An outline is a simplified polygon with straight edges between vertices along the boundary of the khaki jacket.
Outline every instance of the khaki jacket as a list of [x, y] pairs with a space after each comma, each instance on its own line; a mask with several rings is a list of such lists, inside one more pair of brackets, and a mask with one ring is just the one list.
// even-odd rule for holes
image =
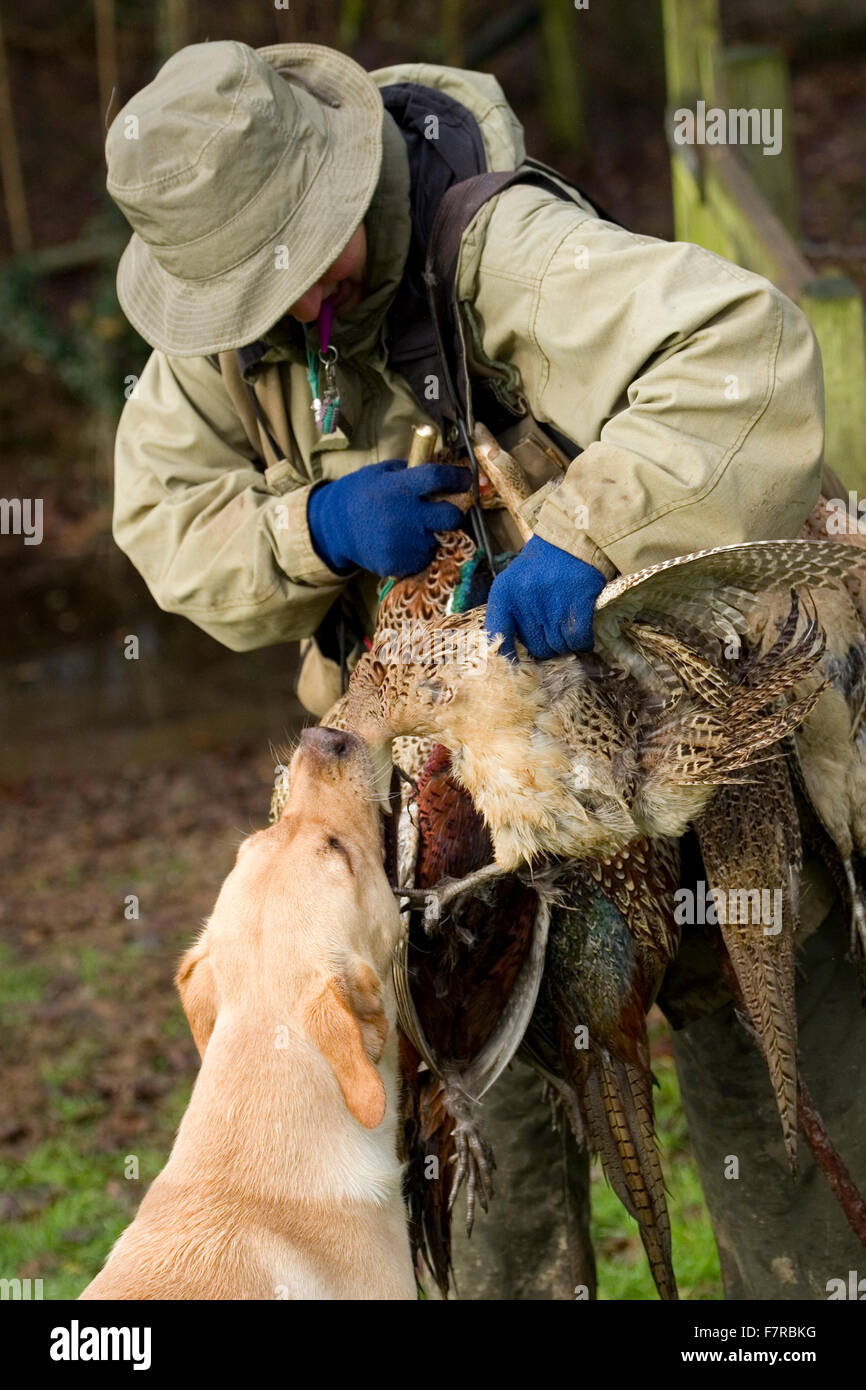
[[[774, 285], [698, 247], [640, 236], [601, 220], [580, 199], [568, 204], [532, 186], [515, 186], [486, 204], [464, 236], [456, 284], [467, 348], [478, 364], [495, 367], [515, 398], [582, 448], [557, 485], [546, 484], [529, 508], [537, 534], [614, 576], [703, 546], [796, 535], [819, 493], [823, 436], [822, 380], [818, 350], [806, 318]], [[292, 323], [275, 329], [263, 367], [251, 382], [284, 458], [278, 458], [261, 432], [235, 357], [177, 359], [154, 352], [124, 410], [117, 435], [114, 534], [163, 609], [182, 614], [235, 651], [307, 638], [346, 586], [372, 622], [377, 584], [371, 575], [341, 580], [316, 557], [305, 519], [310, 487], [388, 457], [406, 457], [412, 425], [427, 419], [405, 382], [387, 369], [383, 320], [404, 264], [409, 238], [409, 164], [398, 129], [386, 114], [384, 168], [367, 217], [369, 298], [336, 329], [343, 426], [323, 441], [315, 432], [301, 331]], [[479, 121], [491, 169], [517, 168], [525, 157], [521, 128], [491, 76], [408, 64], [372, 74], [380, 85], [402, 79], [443, 87], [470, 108]]]

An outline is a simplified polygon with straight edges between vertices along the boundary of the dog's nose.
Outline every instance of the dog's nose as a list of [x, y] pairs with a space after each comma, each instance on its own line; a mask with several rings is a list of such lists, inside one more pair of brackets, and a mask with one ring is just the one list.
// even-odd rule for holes
[[330, 758], [342, 759], [348, 756], [360, 746], [360, 740], [353, 733], [324, 726], [316, 726], [303, 730], [300, 740], [301, 744], [317, 752]]

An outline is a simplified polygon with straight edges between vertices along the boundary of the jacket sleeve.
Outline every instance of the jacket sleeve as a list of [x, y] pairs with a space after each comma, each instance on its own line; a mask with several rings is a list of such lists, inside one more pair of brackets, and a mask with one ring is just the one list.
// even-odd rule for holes
[[[517, 369], [528, 406], [539, 421], [551, 423], [582, 448], [559, 487], [547, 493], [534, 522], [538, 535], [598, 566], [607, 575], [631, 571], [689, 551], [747, 540], [792, 537], [798, 532], [819, 493], [823, 442], [823, 386], [818, 348], [806, 317], [769, 282], [695, 245], [639, 237], [536, 190], [517, 187], [498, 197], [485, 227], [476, 220], [467, 237], [477, 237], [474, 276], [461, 271], [457, 294], [473, 303], [485, 355]], [[460, 266], [473, 264], [472, 246], [465, 243]]]
[[305, 512], [312, 483], [281, 494], [270, 488], [263, 473], [253, 464], [253, 451], [217, 370], [206, 358], [174, 359], [154, 351], [122, 414], [116, 438], [113, 532], [116, 541], [142, 575], [160, 608], [184, 615], [232, 650], [245, 650], [311, 635], [345, 582], [322, 564], [312, 547]]

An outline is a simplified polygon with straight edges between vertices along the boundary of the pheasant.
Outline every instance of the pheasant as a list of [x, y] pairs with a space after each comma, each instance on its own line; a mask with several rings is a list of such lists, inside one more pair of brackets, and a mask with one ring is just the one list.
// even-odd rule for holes
[[[797, 728], [816, 703], [822, 686], [818, 670], [825, 639], [815, 616], [803, 612], [795, 594], [775, 641], [760, 651], [741, 655], [741, 639], [762, 589], [831, 583], [852, 569], [857, 557], [844, 545], [791, 541], [735, 545], [686, 556], [611, 582], [597, 601], [596, 651], [537, 663], [525, 656], [513, 664], [487, 640], [478, 608], [422, 624], [411, 635], [381, 628], [353, 674], [340, 716], [376, 748], [402, 733], [434, 737], [450, 749], [454, 774], [482, 813], [493, 839], [494, 861], [485, 871], [486, 877], [554, 857], [569, 859], [610, 853], [643, 836], [679, 836], [702, 812], [716, 788], [741, 777], [752, 766], [778, 754], [780, 741]], [[731, 660], [705, 654], [712, 639], [734, 644]], [[457, 890], [450, 886], [438, 895], [443, 906]]]
[[[403, 1030], [407, 1186], [413, 1230], [442, 1292], [449, 1288], [451, 1213], [462, 1179], [467, 1184], [467, 1224], [471, 1228], [476, 1195], [485, 1211], [493, 1189], [494, 1159], [479, 1124], [478, 1103], [518, 1047], [548, 1083], [581, 1148], [598, 1152], [611, 1185], [638, 1225], [661, 1297], [676, 1298], [664, 1185], [655, 1137], [646, 1015], [680, 937], [671, 912], [679, 859], [675, 842], [636, 842], [612, 858], [565, 866], [532, 886], [509, 874], [456, 904], [447, 929], [427, 937], [414, 914], [397, 976]], [[435, 883], [442, 874], [481, 863], [491, 847], [487, 833], [467, 794], [450, 778], [448, 752], [439, 744], [419, 780], [416, 801], [420, 850], [415, 883]]]
[[[794, 734], [791, 761], [796, 781], [829, 841], [818, 845], [851, 908], [851, 951], [866, 993], [866, 888], [863, 857], [866, 853], [866, 695], [866, 537], [856, 532], [847, 534], [843, 542], [860, 561], [847, 571], [842, 585], [815, 593], [817, 614], [828, 637], [820, 668], [827, 684], [815, 706]], [[802, 534], [818, 538], [831, 533], [827, 503], [821, 498], [809, 518]]]
[[[855, 534], [832, 544], [850, 547], [851, 562], [838, 584], [815, 587], [810, 597], [825, 639], [818, 666], [824, 682], [813, 707], [784, 745], [785, 758], [762, 764], [739, 787], [720, 789], [696, 825], [707, 881], [724, 902], [742, 885], [766, 881], [778, 885], [782, 901], [781, 931], [768, 933], [734, 921], [719, 921], [742, 1013], [767, 1061], [776, 1096], [789, 1163], [795, 1172], [797, 1128], [803, 1129], [834, 1190], [848, 1191], [850, 1184], [839, 1176], [844, 1165], [828, 1146], [796, 1068], [797, 1028], [794, 1001], [795, 943], [798, 927], [797, 896], [803, 852], [802, 834], [824, 860], [851, 912], [851, 953], [866, 989], [866, 904], [862, 857], [866, 842], [866, 734], [861, 723], [866, 694], [866, 602], [866, 539]], [[782, 596], [768, 594], [766, 605], [749, 617], [750, 640], [758, 645], [782, 615]], [[813, 510], [800, 536], [827, 545], [829, 511], [822, 497]], [[862, 1238], [866, 1217], [855, 1198], [845, 1198], [846, 1214]]]
[[[416, 1242], [443, 1294], [450, 1288], [450, 1225], [457, 1194], [465, 1183], [467, 1229], [472, 1227], [477, 1203], [486, 1211], [493, 1189], [494, 1157], [483, 1133], [478, 1112], [485, 1094], [520, 1047], [552, 1088], [581, 1145], [599, 1153], [612, 1186], [638, 1222], [658, 1289], [663, 1297], [676, 1297], [663, 1184], [654, 1134], [646, 1015], [679, 937], [671, 912], [677, 860], [676, 844], [637, 842], [612, 857], [564, 868], [532, 885], [511, 873], [454, 903], [446, 932], [427, 933], [418, 913], [412, 913], [395, 975], [400, 1003], [408, 1198]], [[400, 889], [433, 889], [443, 878], [469, 875], [492, 857], [490, 835], [471, 797], [453, 778], [449, 751], [432, 739], [407, 736], [394, 740], [394, 758], [403, 775], [402, 807], [396, 823], [395, 880]], [[491, 572], [465, 533], [441, 535], [437, 556], [424, 573], [384, 586], [377, 630], [396, 631], [485, 600]], [[542, 1009], [559, 1019], [551, 1040], [543, 1040]], [[328, 723], [346, 723], [347, 699], [328, 714]], [[586, 1051], [575, 1050], [575, 1026], [588, 1027]], [[621, 962], [621, 976], [611, 975], [612, 962]], [[440, 1180], [430, 1181], [432, 1163]]]
[[637, 1221], [653, 1278], [663, 1300], [677, 1297], [672, 1260], [670, 1226], [654, 1126], [653, 1087], [646, 1019], [667, 968], [677, 951], [680, 935], [673, 913], [673, 895], [679, 881], [679, 852], [675, 840], [637, 840], [612, 856], [573, 862], [558, 869], [551, 885], [551, 915], [546, 965], [538, 1000], [524, 1043], [524, 1053], [548, 1081], [581, 1146], [599, 1155], [607, 1178], [628, 1213]]
[[[815, 584], [826, 598], [828, 584], [852, 574], [858, 560], [845, 545], [799, 541], [728, 547], [675, 561], [610, 584], [599, 600], [596, 653], [537, 664], [524, 657], [516, 668], [485, 642], [478, 612], [430, 623], [425, 646], [416, 633], [410, 660], [399, 665], [399, 635], [382, 631], [353, 678], [342, 716], [374, 744], [403, 729], [439, 738], [451, 751], [454, 776], [470, 793], [492, 832], [494, 863], [426, 895], [428, 926], [448, 900], [506, 871], [554, 857], [571, 860], [614, 853], [639, 837], [678, 836], [696, 821], [712, 887], [723, 893], [744, 882], [736, 835], [724, 835], [726, 823], [749, 814], [748, 778], [775, 792], [750, 830], [765, 833], [768, 804], [781, 811], [775, 826], [797, 826], [786, 775], [777, 768], [781, 743], [813, 709], [824, 685], [818, 670], [826, 643], [814, 611], [804, 610], [795, 594], [771, 644], [741, 653], [742, 640], [768, 605], [768, 587]], [[756, 1031], [774, 1081], [789, 1156], [794, 1167], [797, 1118], [796, 1029], [793, 1013], [793, 945], [799, 848], [778, 831], [777, 867], [784, 894], [785, 929], [776, 940], [726, 922], [721, 927], [742, 988], [746, 1015]], [[715, 790], [739, 783], [739, 792], [724, 790], [702, 818]], [[489, 708], [498, 712], [492, 728], [483, 715]], [[719, 655], [721, 645], [732, 654], [726, 664]]]
[[[450, 1279], [450, 1237], [452, 1213], [461, 1185], [466, 1184], [466, 1228], [471, 1231], [477, 1202], [486, 1211], [493, 1189], [494, 1156], [482, 1130], [479, 1112], [483, 1098], [520, 1045], [532, 1015], [541, 978], [550, 913], [535, 890], [512, 876], [504, 876], [484, 894], [469, 895], [456, 906], [447, 932], [426, 935], [419, 914], [412, 912], [395, 975], [401, 1018], [407, 1189], [413, 1233], [440, 1290], [447, 1293]], [[467, 793], [452, 780], [447, 751], [439, 744], [432, 749], [405, 814], [418, 827], [415, 862], [406, 863], [408, 881], [420, 887], [435, 885], [443, 875], [466, 873], [490, 857], [490, 838]]]
[[[462, 1180], [468, 1187], [467, 1218], [471, 1226], [476, 1195], [485, 1209], [492, 1187], [493, 1157], [478, 1128], [477, 1102], [520, 1046], [550, 1084], [579, 1140], [599, 1153], [612, 1186], [638, 1222], [660, 1295], [675, 1298], [668, 1220], [654, 1134], [645, 1017], [680, 938], [670, 907], [677, 880], [676, 835], [696, 819], [712, 884], [725, 885], [740, 862], [724, 834], [726, 797], [731, 807], [749, 786], [778, 784], [780, 740], [799, 726], [820, 696], [824, 638], [818, 621], [793, 598], [772, 639], [738, 657], [741, 641], [768, 610], [766, 587], [828, 582], [851, 573], [851, 557], [789, 543], [727, 548], [683, 559], [610, 584], [599, 602], [596, 655], [530, 667], [525, 657], [516, 669], [485, 642], [477, 609], [491, 580], [468, 537], [459, 532], [440, 538], [440, 552], [425, 574], [395, 583], [384, 596], [372, 650], [359, 664], [347, 696], [327, 721], [356, 728], [380, 749], [393, 734], [395, 760], [406, 774], [399, 822], [400, 888], [428, 906], [423, 925], [413, 912], [400, 968], [409, 1196], [420, 1247], [444, 1292], [448, 1284], [451, 1209]], [[792, 1164], [797, 1091], [792, 932], [799, 845], [782, 837], [777, 852], [789, 875], [782, 940], [757, 942], [723, 924], [741, 998], [773, 1076]], [[522, 758], [495, 739], [462, 697], [475, 679], [476, 709], [497, 708], [496, 731], [523, 708]], [[582, 736], [562, 764], [563, 725]], [[448, 932], [433, 933], [440, 906], [451, 901]], [[499, 668], [500, 682], [481, 692], [489, 663]], [[431, 1184], [425, 1164], [435, 1157], [444, 1181]], [[522, 535], [517, 489], [509, 504]], [[586, 1049], [575, 1047], [575, 1031], [586, 1030]], [[820, 1121], [813, 1117], [812, 1138], [821, 1147]]]

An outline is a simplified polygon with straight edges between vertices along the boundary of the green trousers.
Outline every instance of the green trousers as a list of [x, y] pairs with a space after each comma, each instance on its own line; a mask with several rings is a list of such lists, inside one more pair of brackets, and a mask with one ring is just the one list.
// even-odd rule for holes
[[[855, 1236], [802, 1136], [799, 1143], [800, 1175], [792, 1179], [783, 1150], [776, 1106], [766, 1067], [730, 1005], [674, 1034], [674, 1052], [686, 1118], [719, 1251], [727, 1299], [826, 1300], [828, 1280], [848, 1277], [849, 1270], [866, 1271], [866, 1251]], [[850, 929], [837, 908], [798, 953], [797, 1005], [801, 1072], [831, 1139], [862, 1193], [866, 1191], [866, 1020], [854, 967], [846, 958]], [[738, 1178], [726, 1178], [727, 1155], [738, 1158]]]
[[[674, 1053], [686, 1118], [719, 1250], [726, 1299], [825, 1299], [829, 1279], [847, 1279], [851, 1269], [866, 1274], [866, 1254], [801, 1138], [799, 1179], [793, 1181], [784, 1155], [776, 1107], [765, 1064], [730, 1003], [674, 1033]], [[594, 1264], [589, 1239], [588, 1161], [569, 1134], [554, 1130], [540, 1082], [527, 1065], [516, 1061], [486, 1100], [483, 1122], [497, 1159], [496, 1193], [487, 1216], [480, 1212], [470, 1241], [456, 1222], [454, 1260], [458, 1297], [465, 1299], [566, 1299], [595, 1294]], [[862, 1192], [866, 1192], [866, 1019], [853, 966], [846, 959], [849, 926], [836, 908], [798, 953], [797, 995], [801, 1070], [832, 1140]]]

